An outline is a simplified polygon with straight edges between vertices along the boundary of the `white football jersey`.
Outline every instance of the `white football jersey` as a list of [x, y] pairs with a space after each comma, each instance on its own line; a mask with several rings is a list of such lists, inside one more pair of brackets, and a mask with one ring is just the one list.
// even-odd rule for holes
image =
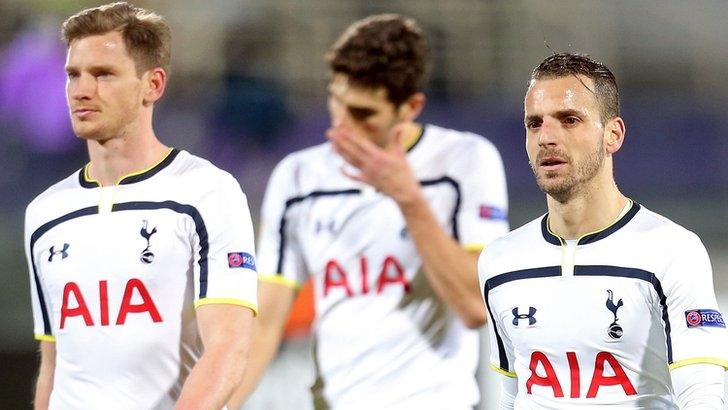
[[496, 371], [517, 379], [518, 387], [515, 408], [542, 409], [579, 409], [597, 405], [626, 409], [676, 409], [669, 370], [694, 363], [712, 363], [728, 368], [728, 337], [714, 294], [711, 265], [704, 246], [695, 234], [633, 202], [628, 211], [609, 227], [572, 241], [564, 241], [548, 229], [548, 215], [533, 221], [492, 243], [480, 256], [479, 277], [491, 320], [491, 364]]
[[27, 208], [25, 231], [36, 339], [56, 342], [56, 364], [50, 408], [156, 409], [173, 407], [188, 374], [203, 351], [194, 308], [204, 304], [238, 304], [257, 311], [257, 277], [255, 269], [253, 232], [246, 198], [236, 180], [207, 161], [183, 151], [172, 150], [161, 162], [148, 170], [125, 177], [116, 186], [102, 187], [87, 177], [87, 167], [51, 187], [35, 199]]
[[[277, 166], [271, 177], [263, 204], [261, 236], [259, 244], [259, 273], [275, 276], [261, 278], [295, 286], [311, 275], [314, 283], [315, 307], [315, 356], [319, 380], [313, 391], [335, 409], [374, 408], [469, 408], [479, 399], [474, 374], [477, 363], [478, 341], [477, 332], [467, 329], [449, 308], [439, 301], [421, 270], [422, 262], [408, 234], [403, 216], [392, 199], [344, 176], [341, 171], [344, 161], [326, 143], [290, 155]], [[483, 137], [427, 125], [407, 154], [407, 159], [421, 183], [428, 201], [441, 226], [462, 244], [476, 248], [507, 232], [507, 193], [502, 163], [496, 148]]]

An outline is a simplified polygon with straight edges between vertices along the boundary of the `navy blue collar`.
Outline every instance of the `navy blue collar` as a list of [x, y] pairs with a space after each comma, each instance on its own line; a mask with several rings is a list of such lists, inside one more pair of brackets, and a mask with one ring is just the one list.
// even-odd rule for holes
[[[614, 233], [626, 225], [637, 213], [642, 207], [634, 201], [629, 211], [617, 221], [611, 225], [599, 231], [591, 233], [579, 238], [577, 245], [583, 245], [592, 243], [598, 241], [607, 237]], [[549, 214], [548, 213], [541, 219], [541, 229], [544, 239], [548, 242], [554, 245], [560, 246], [567, 241], [550, 231], [548, 224], [548, 218]]]

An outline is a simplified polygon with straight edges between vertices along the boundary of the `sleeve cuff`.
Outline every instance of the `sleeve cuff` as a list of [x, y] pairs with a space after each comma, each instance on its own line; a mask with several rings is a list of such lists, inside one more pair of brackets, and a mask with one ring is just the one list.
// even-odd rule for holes
[[466, 251], [475, 253], [476, 252], [480, 252], [484, 249], [485, 245], [481, 243], [468, 243], [470, 244], [466, 244], [462, 245], [463, 249], [467, 250]]
[[294, 280], [288, 279], [282, 276], [282, 274], [268, 275], [259, 274], [258, 277], [259, 281], [268, 283], [272, 283], [282, 285], [297, 290], [301, 288], [301, 284], [300, 284]]
[[515, 378], [517, 378], [517, 374], [514, 372], [507, 371], [492, 363], [490, 365], [491, 369], [499, 373], [508, 377]]
[[250, 309], [253, 311], [254, 317], [258, 315], [258, 305], [241, 299], [227, 298], [203, 298], [195, 302], [194, 306], [197, 308], [204, 305], [215, 304], [226, 304], [242, 306]]
[[36, 340], [50, 342], [54, 342], [55, 344], [56, 340], [55, 337], [51, 335], [39, 334], [35, 334], [34, 337]]
[[712, 357], [696, 357], [698, 358], [693, 358], [676, 361], [669, 365], [669, 370], [673, 370], [681, 367], [693, 364], [712, 364], [717, 365], [727, 370], [728, 370], [728, 361], [723, 359]]

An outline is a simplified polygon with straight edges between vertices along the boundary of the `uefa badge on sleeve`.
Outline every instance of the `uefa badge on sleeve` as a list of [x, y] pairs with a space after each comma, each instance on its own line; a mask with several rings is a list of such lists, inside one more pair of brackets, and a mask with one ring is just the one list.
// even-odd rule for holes
[[703, 327], [716, 327], [725, 328], [725, 323], [720, 312], [712, 309], [695, 309], [693, 310], [689, 310], [685, 312], [686, 322], [688, 328]]
[[228, 255], [228, 262], [229, 268], [246, 268], [251, 270], [256, 271], [255, 258], [251, 254], [244, 252], [229, 252]]

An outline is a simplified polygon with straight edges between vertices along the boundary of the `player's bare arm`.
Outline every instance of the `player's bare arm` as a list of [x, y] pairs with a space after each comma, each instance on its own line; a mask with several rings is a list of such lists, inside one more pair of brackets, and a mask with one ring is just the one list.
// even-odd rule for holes
[[359, 170], [358, 174], [346, 173], [350, 178], [368, 184], [393, 199], [399, 207], [404, 217], [409, 232], [423, 261], [424, 270], [431, 285], [439, 297], [453, 309], [468, 327], [475, 328], [483, 325], [486, 321], [485, 312], [478, 288], [477, 275], [477, 254], [466, 251], [447, 234], [438, 223], [427, 202], [419, 183], [406, 159], [402, 139], [406, 127], [402, 125], [393, 128], [391, 140], [385, 148], [381, 148], [368, 139], [358, 135], [354, 128], [344, 125], [332, 128], [326, 133], [337, 153]]
[[41, 410], [48, 409], [50, 396], [53, 387], [56, 353], [55, 342], [45, 341], [40, 341], [40, 359], [41, 359], [35, 392], [33, 405], [35, 410]]
[[219, 304], [200, 305], [196, 310], [199, 330], [204, 346], [204, 352], [187, 379], [175, 409], [219, 409], [223, 407], [242, 378], [247, 361], [253, 324], [253, 311], [245, 307], [235, 305]]
[[258, 300], [260, 312], [254, 323], [254, 334], [250, 349], [253, 353], [250, 357], [244, 373], [243, 381], [236, 389], [228, 402], [228, 409], [239, 409], [262, 379], [266, 369], [276, 354], [281, 342], [284, 327], [293, 304], [296, 292], [294, 288], [277, 283], [260, 280], [258, 287]]

